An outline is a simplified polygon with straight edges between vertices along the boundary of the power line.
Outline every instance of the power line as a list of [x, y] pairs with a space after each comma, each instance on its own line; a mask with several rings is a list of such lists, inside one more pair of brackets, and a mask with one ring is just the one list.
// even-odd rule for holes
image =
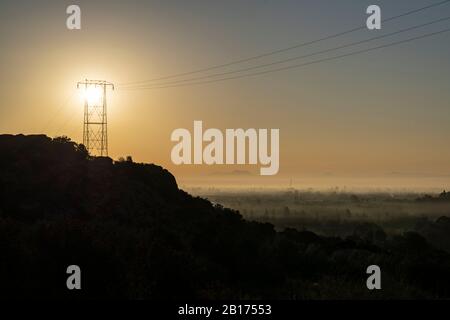
[[70, 114], [68, 118], [66, 118], [66, 119], [61, 125], [55, 132], [54, 137], [60, 136], [59, 135], [61, 132], [62, 134], [62, 131], [73, 118], [75, 115], [77, 113], [75, 107]]
[[[395, 46], [401, 44], [410, 42], [444, 33], [450, 31], [450, 28], [418, 36], [404, 40], [398, 41], [383, 45], [370, 48], [349, 53], [332, 57], [322, 59], [313, 61], [306, 63], [293, 65], [275, 69], [272, 69], [255, 73], [246, 74], [238, 76], [229, 77], [204, 81], [183, 84], [175, 85], [164, 86], [154, 87], [147, 87], [135, 88], [134, 90], [145, 89], [157, 89], [178, 87], [194, 85], [212, 83], [241, 78], [261, 75], [269, 73], [282, 71], [286, 70], [293, 69], [316, 64], [329, 61], [336, 60], [346, 57], [356, 55], [389, 47]], [[133, 87], [128, 89], [133, 90]]]
[[[221, 64], [177, 74], [170, 75], [162, 77], [139, 81], [123, 83], [120, 83], [119, 86], [135, 85], [140, 84], [144, 84], [148, 82], [152, 82], [169, 79], [192, 74], [204, 72], [212, 70], [246, 62], [281, 53], [302, 47], [303, 47], [318, 43], [323, 41], [332, 39], [361, 30], [365, 29], [367, 27], [365, 25], [348, 30], [338, 33], [314, 40], [302, 43], [292, 46], [250, 57], [242, 59], [232, 61], [227, 63]], [[399, 15], [388, 18], [383, 20], [384, 23], [403, 17], [410, 15], [433, 8], [439, 6], [446, 4], [450, 2], [450, 0], [446, 0], [435, 3], [413, 10], [404, 13]]]
[[60, 113], [67, 105], [72, 99], [76, 92], [74, 90], [72, 93], [68, 94], [66, 98], [63, 101], [58, 107], [51, 118], [48, 119], [48, 120], [41, 131], [41, 132], [45, 132], [50, 125], [56, 118]]
[[146, 88], [152, 86], [158, 87], [173, 84], [190, 82], [204, 79], [217, 77], [237, 73], [258, 69], [266, 67], [280, 64], [288, 62], [307, 58], [321, 54], [330, 52], [358, 45], [372, 41], [381, 39], [427, 26], [448, 20], [450, 19], [450, 16], [419, 25], [414, 26], [394, 32], [387, 34], [351, 43], [328, 49], [308, 54], [287, 59], [285, 59], [269, 63], [231, 71], [207, 75], [193, 78], [179, 80], [167, 82], [151, 85], [131, 86], [125, 88]]

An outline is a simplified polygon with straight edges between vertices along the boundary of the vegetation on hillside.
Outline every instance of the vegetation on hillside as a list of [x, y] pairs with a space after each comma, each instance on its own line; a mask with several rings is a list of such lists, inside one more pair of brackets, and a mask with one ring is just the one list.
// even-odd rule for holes
[[[90, 157], [83, 146], [64, 138], [51, 139], [45, 136], [0, 135], [0, 297], [15, 298], [105, 298], [172, 299], [283, 299], [450, 298], [450, 254], [432, 245], [418, 233], [410, 232], [388, 237], [381, 228], [371, 223], [362, 226], [352, 235], [346, 238], [321, 236], [309, 231], [301, 231], [290, 228], [277, 232], [272, 224], [247, 221], [237, 212], [190, 195], [178, 188], [175, 178], [166, 170], [156, 165], [135, 163], [130, 159], [115, 162], [109, 158]], [[382, 291], [369, 291], [366, 287], [366, 268], [373, 264], [380, 265], [382, 272]], [[82, 272], [82, 290], [69, 291], [66, 287], [66, 267], [73, 264], [80, 265]], [[436, 222], [438, 226], [448, 225], [446, 217]], [[426, 225], [428, 231], [434, 226]]]

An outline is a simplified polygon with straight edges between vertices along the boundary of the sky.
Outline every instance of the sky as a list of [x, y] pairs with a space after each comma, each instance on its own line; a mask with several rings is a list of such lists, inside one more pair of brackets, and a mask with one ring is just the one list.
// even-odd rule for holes
[[[166, 167], [183, 183], [199, 182], [214, 184], [222, 174], [237, 184], [286, 184], [291, 181], [304, 185], [335, 185], [429, 187], [444, 188], [450, 186], [450, 89], [450, 32], [396, 46], [313, 65], [257, 76], [206, 84], [156, 89], [127, 90], [119, 84], [157, 78], [226, 63], [292, 46], [365, 25], [367, 7], [372, 4], [380, 5], [384, 19], [440, 1], [426, 0], [353, 1], [347, 0], [248, 0], [215, 1], [209, 0], [151, 1], [135, 0], [55, 1], [1, 0], [0, 5], [0, 97], [0, 133], [66, 135], [82, 143], [83, 104], [75, 83], [84, 79], [101, 79], [116, 83], [116, 89], [108, 95], [108, 113], [109, 155], [114, 158], [131, 155], [135, 161], [153, 163]], [[169, 155], [175, 143], [170, 140], [171, 132], [179, 127], [193, 130], [193, 120], [202, 120], [205, 128], [280, 128], [280, 172], [274, 177], [258, 177], [259, 166], [175, 166]], [[214, 71], [225, 72], [311, 53], [400, 30], [450, 16], [450, 3], [383, 24], [380, 31], [361, 30], [337, 38]], [[436, 24], [369, 43], [312, 58], [306, 61], [362, 49], [448, 28], [450, 24], [448, 20]], [[82, 30], [68, 30], [66, 8], [72, 4], [81, 6]], [[250, 174], [232, 175], [235, 170], [247, 170]]]

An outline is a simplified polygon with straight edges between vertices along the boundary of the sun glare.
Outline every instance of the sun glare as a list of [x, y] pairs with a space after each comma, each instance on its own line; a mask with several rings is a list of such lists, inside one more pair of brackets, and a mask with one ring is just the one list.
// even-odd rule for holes
[[102, 103], [102, 98], [103, 96], [101, 88], [96, 86], [89, 86], [89, 87], [83, 90], [83, 98], [87, 101], [89, 105], [98, 105]]

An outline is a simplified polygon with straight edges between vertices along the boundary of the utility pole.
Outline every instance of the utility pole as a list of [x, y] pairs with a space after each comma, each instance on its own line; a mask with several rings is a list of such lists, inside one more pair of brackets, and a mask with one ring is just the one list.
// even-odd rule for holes
[[114, 91], [114, 84], [101, 80], [87, 80], [77, 83], [77, 88], [81, 88], [84, 89], [84, 110], [83, 133], [83, 143], [90, 155], [101, 156], [108, 156], [107, 118], [107, 87], [111, 87]]

